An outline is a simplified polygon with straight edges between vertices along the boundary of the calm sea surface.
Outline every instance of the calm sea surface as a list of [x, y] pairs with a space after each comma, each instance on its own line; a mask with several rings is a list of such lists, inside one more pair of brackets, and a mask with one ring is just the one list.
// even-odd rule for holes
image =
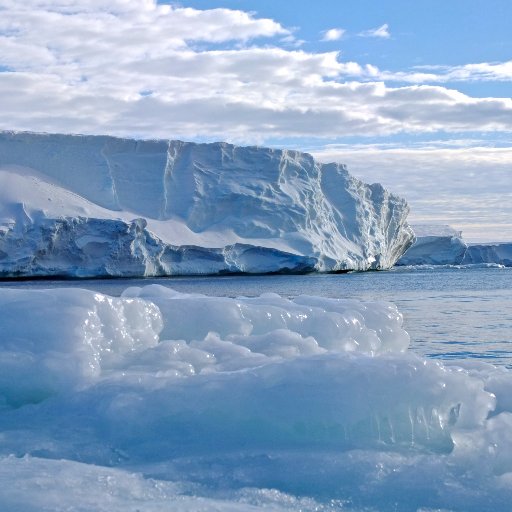
[[476, 358], [512, 368], [512, 268], [469, 268], [455, 269], [441, 268], [436, 270], [426, 269], [396, 269], [385, 272], [372, 272], [335, 275], [316, 274], [302, 275], [202, 277], [187, 278], [127, 279], [74, 281], [38, 281], [0, 282], [0, 290], [6, 287], [29, 288], [67, 287], [76, 286], [95, 290], [112, 295], [118, 295], [128, 286], [141, 286], [156, 283], [171, 287], [181, 292], [191, 292], [217, 296], [255, 296], [267, 292], [274, 292], [284, 296], [295, 296], [303, 294], [342, 298], [354, 298], [364, 300], [381, 300], [394, 302], [403, 314], [405, 327], [411, 336], [411, 349], [425, 356], [444, 359], [457, 359]]

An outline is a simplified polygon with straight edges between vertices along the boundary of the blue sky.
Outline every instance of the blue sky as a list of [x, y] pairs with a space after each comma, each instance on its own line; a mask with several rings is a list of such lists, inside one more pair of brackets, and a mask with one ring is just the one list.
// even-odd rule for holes
[[[480, 0], [426, 0], [412, 2], [405, 0], [319, 0], [313, 4], [309, 1], [237, 0], [192, 0], [180, 4], [200, 9], [221, 7], [251, 11], [262, 17], [267, 17], [277, 20], [284, 26], [291, 29], [296, 38], [303, 41], [302, 49], [313, 52], [340, 51], [342, 59], [367, 64], [372, 64], [389, 71], [413, 70], [417, 66], [455, 66], [468, 63], [483, 62], [506, 62], [512, 58], [512, 39], [510, 35], [512, 15], [512, 2], [502, 0], [485, 2]], [[457, 84], [458, 89], [480, 97], [502, 94], [510, 97], [510, 84], [497, 81], [477, 82], [469, 81]], [[388, 25], [389, 37], [361, 37], [362, 32]], [[339, 40], [322, 41], [322, 33], [332, 28], [342, 28], [345, 32]]]
[[146, 138], [177, 138], [199, 141], [225, 140], [239, 144], [259, 144], [311, 151], [318, 159], [344, 161], [352, 173], [368, 181], [378, 181], [409, 199], [412, 223], [448, 223], [463, 231], [469, 240], [512, 240], [512, 38], [510, 34], [512, 2], [505, 0], [452, 0], [448, 1], [354, 0], [283, 1], [269, 0], [191, 0], [178, 3], [141, 0], [0, 0], [0, 128], [71, 133], [99, 133]]
[[[283, 26], [294, 29], [295, 37], [305, 40], [304, 47], [309, 51], [341, 50], [346, 59], [372, 63], [388, 69], [400, 69], [417, 65], [441, 64], [452, 65], [476, 61], [509, 61], [512, 50], [512, 39], [510, 35], [510, 21], [512, 17], [512, 3], [505, 0], [476, 1], [472, 0], [421, 0], [413, 2], [409, 0], [319, 0], [313, 3], [307, 0], [282, 1], [266, 0], [191, 0], [180, 4], [201, 9], [221, 7], [255, 12], [259, 17], [267, 17], [279, 21]], [[391, 37], [387, 39], [356, 37], [360, 33], [383, 25], [388, 24]], [[347, 31], [341, 40], [328, 43], [320, 42], [322, 31], [338, 27]]]

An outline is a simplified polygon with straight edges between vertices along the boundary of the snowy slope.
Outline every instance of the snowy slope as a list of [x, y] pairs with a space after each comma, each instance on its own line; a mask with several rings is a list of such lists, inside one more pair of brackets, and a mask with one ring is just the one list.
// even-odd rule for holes
[[0, 132], [0, 274], [5, 276], [42, 275], [67, 275], [71, 276], [209, 274], [228, 272], [333, 271], [390, 268], [411, 243], [413, 235], [406, 221], [408, 208], [404, 200], [389, 193], [378, 184], [367, 185], [352, 177], [341, 164], [317, 164], [310, 155], [300, 152], [251, 147], [238, 147], [224, 143], [198, 144], [175, 141], [139, 141], [102, 136], [79, 136]]

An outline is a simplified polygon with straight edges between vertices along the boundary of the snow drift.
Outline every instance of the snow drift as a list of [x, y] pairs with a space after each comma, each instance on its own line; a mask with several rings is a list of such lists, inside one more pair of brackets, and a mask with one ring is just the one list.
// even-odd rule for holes
[[301, 152], [251, 147], [238, 147], [225, 143], [199, 144], [176, 141], [140, 141], [101, 136], [79, 136], [0, 132], [0, 276], [147, 276], [189, 274], [214, 274], [230, 272], [332, 271], [382, 269], [391, 267], [413, 241], [413, 235], [406, 221], [408, 210], [406, 202], [385, 190], [380, 184], [367, 185], [351, 176], [342, 164], [319, 164], [309, 155]]

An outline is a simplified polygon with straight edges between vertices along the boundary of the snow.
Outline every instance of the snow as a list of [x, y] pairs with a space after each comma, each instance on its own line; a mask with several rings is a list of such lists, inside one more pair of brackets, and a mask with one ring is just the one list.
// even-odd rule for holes
[[483, 266], [512, 266], [512, 243], [502, 243], [468, 244], [463, 240], [462, 233], [446, 225], [412, 225], [413, 230], [416, 236], [415, 242], [395, 264], [399, 266], [453, 265], [457, 266], [474, 265]]
[[512, 381], [509, 370], [478, 362], [441, 363], [407, 353], [409, 337], [402, 327], [402, 317], [393, 304], [304, 296], [289, 299], [268, 293], [254, 298], [222, 298], [180, 293], [160, 285], [127, 288], [120, 298], [74, 288], [39, 290], [5, 288], [0, 296], [0, 477], [0, 503], [3, 511], [237, 510], [455, 510], [468, 512], [485, 510], [491, 502], [495, 511], [508, 511], [512, 492]]
[[102, 136], [82, 136], [0, 132], [0, 274], [4, 276], [34, 276], [59, 275], [84, 277], [117, 275], [138, 276], [248, 272], [365, 270], [390, 267], [412, 242], [412, 233], [406, 221], [408, 209], [405, 201], [382, 188], [379, 184], [367, 185], [353, 178], [341, 164], [320, 164], [306, 153], [253, 147], [238, 147], [224, 143], [198, 144], [175, 141], [139, 141]]

